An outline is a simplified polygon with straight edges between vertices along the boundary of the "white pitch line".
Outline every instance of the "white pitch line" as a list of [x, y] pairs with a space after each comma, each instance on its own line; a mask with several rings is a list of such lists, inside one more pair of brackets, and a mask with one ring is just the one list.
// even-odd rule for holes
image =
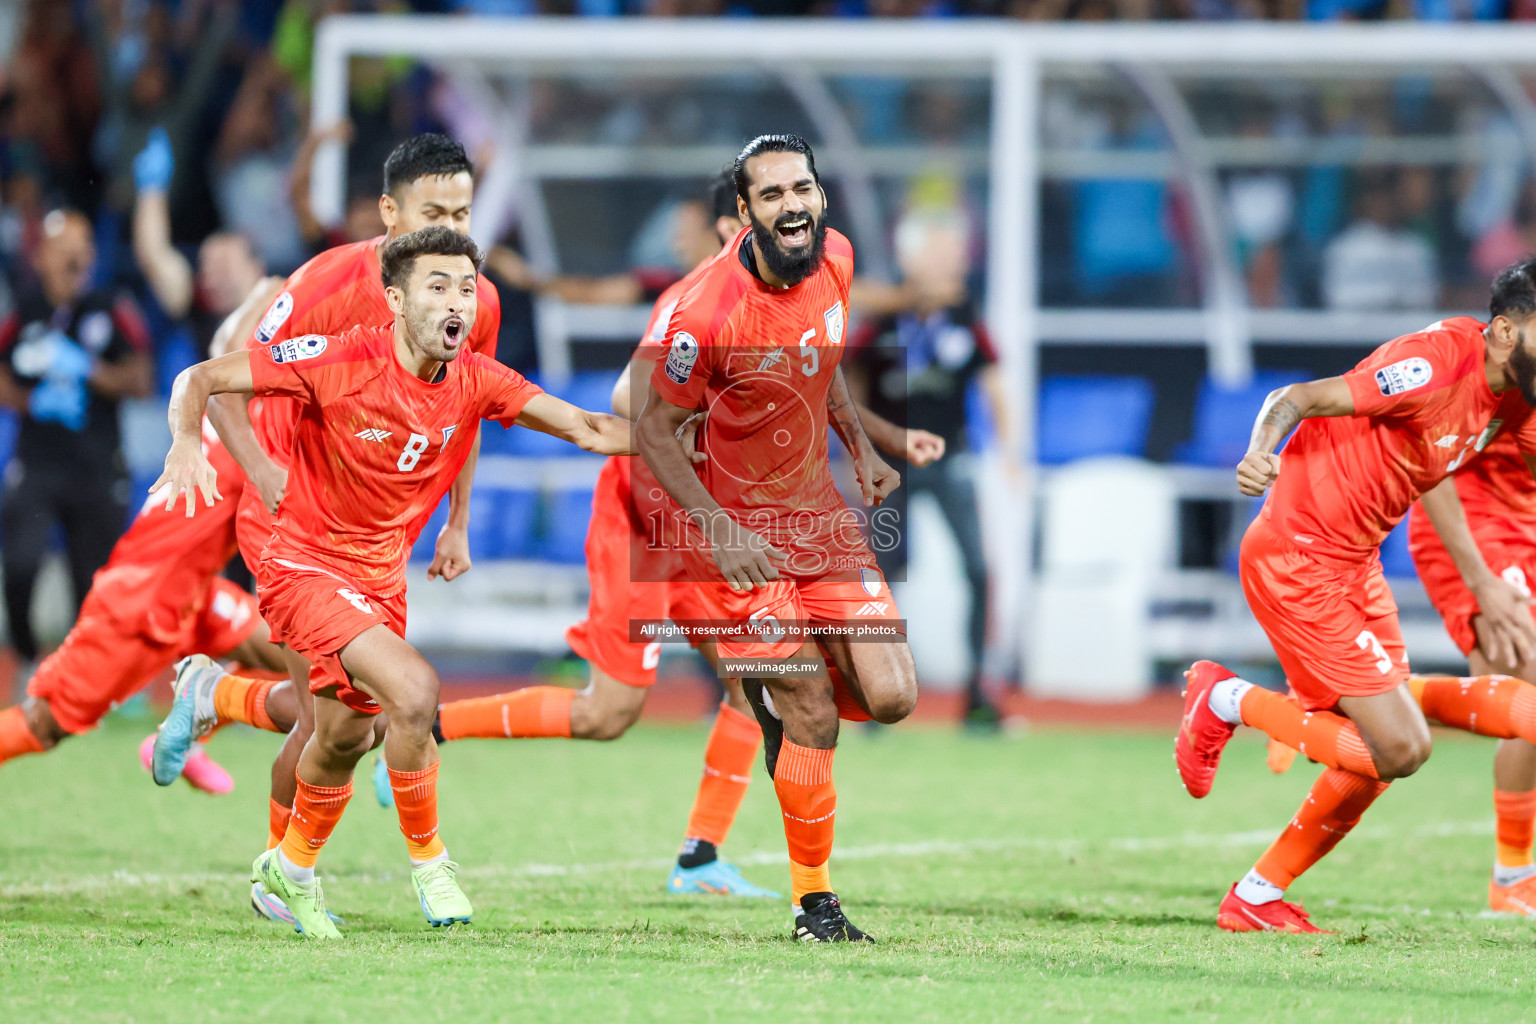
[[[1267, 829], [1215, 834], [1188, 833], [1176, 836], [1111, 838], [1102, 840], [1029, 837], [884, 843], [834, 848], [836, 861], [909, 858], [1031, 851], [1067, 856], [1097, 851], [1124, 853], [1148, 853], [1172, 850], [1262, 846], [1272, 842], [1276, 831]], [[204, 872], [166, 874], [119, 871], [108, 874], [83, 876], [38, 882], [0, 876], [0, 898], [91, 893], [125, 888], [146, 887], [180, 888], [230, 885], [237, 873]], [[637, 871], [663, 871], [673, 866], [673, 858], [647, 858], [623, 861], [559, 864], [533, 863], [471, 867], [460, 872], [469, 877], [565, 877]], [[1403, 831], [1380, 827], [1357, 828], [1350, 837], [1355, 841], [1394, 841], [1493, 834], [1493, 821], [1485, 820], [1430, 824]], [[770, 866], [788, 863], [785, 851], [755, 851], [732, 857], [731, 862], [743, 866]], [[344, 875], [366, 881], [387, 879], [368, 875]]]

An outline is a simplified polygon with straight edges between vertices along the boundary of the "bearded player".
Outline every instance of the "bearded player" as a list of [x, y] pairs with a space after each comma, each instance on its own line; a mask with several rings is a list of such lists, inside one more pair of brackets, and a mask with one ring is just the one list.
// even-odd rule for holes
[[[607, 460], [597, 482], [586, 544], [590, 597], [587, 618], [566, 631], [571, 648], [590, 663], [590, 683], [581, 691], [542, 685], [443, 705], [435, 734], [440, 741], [472, 737], [491, 738], [558, 737], [611, 740], [622, 736], [639, 718], [657, 671], [661, 644], [634, 638], [632, 623], [708, 619], [710, 612], [699, 603], [674, 552], [653, 542], [651, 526], [667, 514], [657, 483], [643, 461], [618, 457]], [[704, 769], [679, 855], [666, 884], [670, 894], [705, 893], [777, 898], [779, 894], [753, 885], [717, 854], [735, 821], [761, 741], [761, 732], [737, 679], [725, 678], [725, 693], [706, 745]], [[632, 401], [631, 382], [647, 382], [660, 355], [670, 314], [703, 270], [704, 265], [660, 294], [641, 342], [612, 391], [613, 410], [627, 419], [638, 413], [644, 395]], [[943, 439], [923, 431], [905, 431], [861, 408], [858, 413], [879, 446], [918, 465], [928, 465], [943, 454]], [[712, 182], [708, 199], [719, 247], [727, 244], [742, 232], [733, 177], [728, 171]], [[698, 645], [712, 665], [717, 661], [712, 642]]]
[[[1529, 414], [1536, 399], [1536, 260], [1503, 270], [1493, 283], [1489, 323], [1453, 317], [1387, 343], [1343, 376], [1280, 388], [1264, 404], [1237, 476], [1241, 493], [1256, 496], [1274, 490], [1242, 541], [1240, 572], [1247, 601], [1268, 636], [1296, 695], [1295, 700], [1252, 685], [1212, 662], [1198, 662], [1187, 672], [1186, 711], [1174, 753], [1185, 788], [1196, 799], [1209, 793], [1223, 748], [1238, 724], [1251, 725], [1326, 767], [1290, 825], [1221, 903], [1216, 923], [1229, 931], [1319, 932], [1299, 905], [1282, 899], [1292, 882], [1339, 843], [1392, 780], [1413, 774], [1431, 754], [1431, 733], [1412, 689], [1396, 609], [1376, 551], [1415, 501], [1503, 434], [1521, 455], [1536, 451], [1536, 423]], [[1457, 685], [1437, 685], [1424, 703], [1440, 721], [1510, 740], [1536, 697], [1530, 685], [1503, 677], [1486, 676]], [[1451, 516], [1441, 523], [1492, 630], [1519, 633], [1531, 629], [1526, 596], [1487, 569], [1463, 522]], [[1281, 457], [1274, 450], [1294, 426], [1297, 430]]]
[[[442, 225], [468, 233], [475, 174], [462, 145], [442, 134], [423, 134], [397, 145], [385, 161], [379, 211], [387, 230], [385, 236], [328, 250], [295, 270], [245, 343], [251, 349], [280, 345], [308, 335], [337, 335], [356, 325], [383, 324], [393, 319], [380, 280], [378, 253], [388, 241], [427, 226]], [[236, 521], [240, 552], [255, 575], [286, 488], [287, 466], [300, 411], [299, 403], [283, 396], [263, 396], [253, 401], [232, 393], [209, 401], [209, 417], [252, 483], [240, 497]], [[196, 736], [212, 726], [216, 707], [236, 704], [226, 695], [253, 687], [252, 680], [202, 661], [179, 674], [176, 703], [160, 731], [155, 750], [155, 777], [163, 785], [174, 779]], [[480, 437], [476, 427], [467, 446], [455, 446], [457, 478], [450, 492], [450, 517], [440, 533], [428, 575], [452, 580], [470, 568], [467, 537], [469, 494]], [[274, 764], [269, 809], [269, 847], [284, 836], [294, 797], [294, 767], [312, 729], [310, 702], [300, 699], [297, 720]], [[493, 356], [501, 309], [494, 286], [482, 276], [477, 283], [478, 314], [465, 341], [471, 351]], [[257, 889], [251, 897], [258, 912], [287, 924], [289, 916]], [[297, 685], [305, 682], [310, 667], [291, 652], [285, 652], [286, 664]], [[358, 439], [381, 446], [393, 440], [364, 430]], [[412, 542], [426, 523], [425, 516], [407, 532]], [[272, 724], [252, 720], [253, 725], [270, 728]]]
[[[94, 728], [110, 708], [141, 691], [175, 662], [193, 653], [204, 653], [259, 668], [280, 669], [253, 597], [219, 575], [236, 550], [233, 501], [191, 523], [163, 509], [163, 496], [151, 495], [93, 579], [77, 618], [60, 647], [43, 660], [28, 685], [28, 698], [20, 705], [0, 711], [0, 762], [22, 755], [47, 751], [66, 739]], [[230, 710], [227, 700], [238, 700], [242, 715], [269, 721], [267, 704], [279, 724], [292, 716], [292, 690], [266, 682], [231, 691], [213, 714]], [[203, 429], [201, 443], [222, 492], [237, 498], [245, 484], [245, 477], [211, 429]], [[185, 762], [183, 776], [197, 788], [213, 793], [228, 792], [231, 779], [198, 745]], [[249, 303], [229, 315], [212, 342], [217, 351], [261, 310]]]
[[[832, 479], [827, 442], [829, 422], [850, 452], [866, 506], [880, 502], [900, 479], [875, 453], [855, 412], [839, 369], [853, 259], [847, 238], [826, 229], [826, 202], [809, 144], [794, 135], [769, 135], [748, 142], [732, 166], [740, 218], [751, 225], [705, 266], [679, 300], [666, 332], [668, 352], [655, 368], [635, 438], [646, 463], [677, 507], [687, 574], [710, 619], [740, 627], [740, 636], [718, 644], [722, 675], [744, 675], [767, 745], [766, 761], [783, 813], [790, 854], [795, 937], [811, 941], [858, 941], [870, 938], [848, 921], [831, 886], [828, 867], [836, 802], [831, 766], [838, 732], [838, 704], [827, 663], [834, 665], [863, 711], [879, 722], [898, 722], [916, 705], [916, 679], [899, 616], [854, 514], [843, 502]], [[849, 643], [845, 637], [811, 638], [802, 626], [811, 623], [875, 627], [888, 632], [886, 642]], [[698, 446], [706, 461], [692, 462], [677, 434], [699, 412], [708, 413]], [[793, 660], [789, 675], [763, 665], [731, 666], [739, 658]]]
[[[434, 927], [469, 921], [473, 912], [438, 833], [436, 803], [437, 753], [431, 730], [440, 688], [436, 673], [405, 638], [405, 574], [411, 527], [431, 513], [458, 475], [482, 417], [538, 429], [603, 455], [631, 453], [629, 423], [608, 414], [585, 412], [544, 393], [511, 370], [472, 351], [459, 357], [474, 324], [480, 252], [468, 236], [441, 225], [393, 239], [378, 253], [392, 324], [356, 327], [339, 336], [311, 335], [205, 362], [179, 375], [169, 407], [174, 439], [161, 483], [169, 483], [172, 503], [184, 492], [188, 516], [194, 514], [197, 490], [209, 507], [218, 498], [215, 473], [196, 444], [195, 429], [211, 393], [281, 395], [299, 403], [287, 491], [257, 569], [262, 612], [278, 640], [313, 663], [314, 729], [299, 758], [294, 809], [281, 844], [259, 855], [252, 870], [265, 889], [284, 900], [301, 935], [339, 938], [313, 869], [350, 796], [353, 770], [373, 742], [375, 715], [385, 711], [391, 720], [385, 744], [398, 818], [412, 862], [412, 881], [424, 914]], [[380, 444], [366, 429], [392, 440]]]

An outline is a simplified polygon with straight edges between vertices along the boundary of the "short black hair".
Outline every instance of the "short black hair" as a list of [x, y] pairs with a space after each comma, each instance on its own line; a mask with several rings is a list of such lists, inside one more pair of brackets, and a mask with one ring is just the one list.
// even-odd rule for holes
[[424, 177], [451, 176], [464, 172], [474, 178], [474, 168], [462, 144], [442, 133], [426, 133], [411, 137], [394, 148], [385, 161], [383, 171], [385, 192], [398, 198], [399, 190]]
[[1524, 320], [1536, 312], [1536, 255], [1525, 257], [1501, 270], [1493, 280], [1490, 293], [1490, 317], [1504, 316], [1511, 319]]
[[478, 272], [483, 262], [482, 254], [473, 239], [468, 235], [442, 225], [433, 225], [391, 240], [380, 250], [379, 257], [382, 281], [385, 287], [405, 287], [409, 280], [416, 260], [422, 256], [467, 256]]
[[717, 220], [722, 217], [736, 218], [739, 214], [734, 176], [734, 168], [725, 168], [708, 183], [705, 202], [713, 218]]
[[750, 159], [764, 154], [786, 152], [797, 153], [804, 156], [813, 178], [820, 185], [812, 148], [804, 138], [793, 134], [768, 134], [759, 136], [747, 143], [737, 156], [732, 167], [732, 178], [736, 195], [746, 201], [749, 184], [745, 167]]

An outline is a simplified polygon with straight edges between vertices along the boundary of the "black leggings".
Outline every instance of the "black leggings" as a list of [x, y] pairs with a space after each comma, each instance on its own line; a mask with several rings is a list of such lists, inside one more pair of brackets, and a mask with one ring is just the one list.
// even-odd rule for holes
[[126, 475], [115, 473], [86, 474], [75, 467], [59, 465], [26, 466], [18, 458], [6, 469], [4, 494], [0, 501], [0, 560], [4, 573], [4, 598], [12, 644], [21, 659], [31, 661], [38, 657], [38, 646], [31, 622], [32, 595], [55, 522], [63, 527], [76, 614], [91, 584], [94, 573], [104, 565], [125, 526], [129, 485]]

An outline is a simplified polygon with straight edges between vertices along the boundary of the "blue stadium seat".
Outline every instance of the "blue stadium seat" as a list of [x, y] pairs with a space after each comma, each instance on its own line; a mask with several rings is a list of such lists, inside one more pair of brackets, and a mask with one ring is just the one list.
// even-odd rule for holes
[[[437, 535], [447, 520], [448, 500], [446, 495], [435, 510], [413, 546], [410, 561], [425, 561], [430, 562], [434, 554]], [[471, 552], [472, 558], [476, 553], [471, 535]], [[473, 527], [473, 508], [471, 522]]]
[[1192, 438], [1176, 449], [1175, 458], [1179, 463], [1227, 468], [1236, 466], [1247, 450], [1254, 419], [1265, 397], [1276, 388], [1308, 379], [1305, 373], [1285, 371], [1260, 371], [1246, 387], [1228, 388], [1208, 377], [1202, 381], [1196, 398]]
[[1113, 455], [1140, 456], [1145, 452], [1155, 390], [1150, 382], [1142, 378], [1123, 376], [1058, 376], [1045, 378], [1041, 383], [1040, 397], [1038, 459], [1044, 465], [1057, 465], [1088, 457]]
[[1406, 517], [1388, 536], [1381, 546], [1380, 557], [1385, 575], [1394, 578], [1412, 578], [1416, 576], [1416, 568], [1410, 555], [1408, 543], [1408, 526]]
[[537, 545], [535, 535], [540, 499], [539, 493], [531, 490], [502, 490], [496, 493], [494, 520], [496, 558], [524, 559], [535, 557]]
[[14, 451], [19, 425], [19, 418], [15, 411], [8, 408], [0, 407], [0, 470], [8, 464]]
[[575, 374], [565, 386], [554, 390], [555, 395], [578, 407], [597, 412], [610, 412], [612, 391], [619, 374], [612, 371], [588, 371]]
[[546, 524], [547, 528], [542, 554], [549, 561], [567, 564], [581, 564], [585, 559], [585, 544], [587, 531], [591, 516], [593, 488], [557, 491], [552, 495], [547, 510]]

